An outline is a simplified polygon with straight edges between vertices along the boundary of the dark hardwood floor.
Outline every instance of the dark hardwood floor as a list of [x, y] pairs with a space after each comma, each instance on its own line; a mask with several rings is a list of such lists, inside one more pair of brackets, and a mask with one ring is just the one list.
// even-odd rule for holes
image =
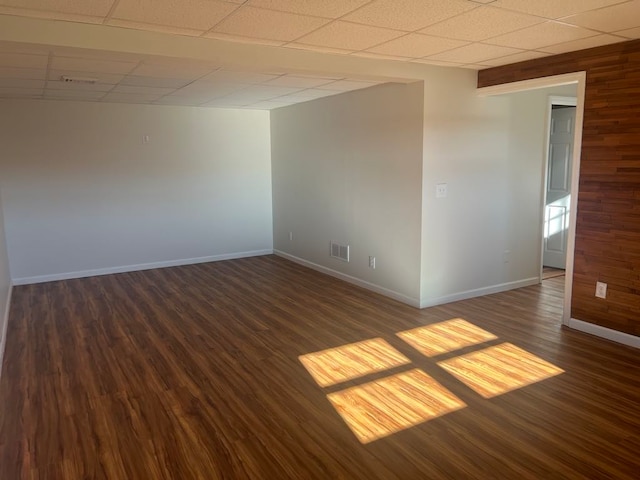
[[[15, 287], [0, 389], [0, 479], [321, 479], [481, 479], [640, 478], [640, 358], [639, 351], [560, 327], [563, 277], [547, 280], [541, 285], [427, 309], [420, 311], [272, 256]], [[361, 444], [327, 399], [327, 394], [418, 367], [463, 401], [466, 407], [366, 444]], [[438, 366], [436, 362], [507, 341], [563, 369], [565, 373], [487, 400]], [[325, 389], [317, 385], [298, 359], [299, 355], [373, 338], [382, 338], [412, 362]], [[495, 335], [499, 338], [430, 359], [396, 336], [397, 332], [458, 317]]]

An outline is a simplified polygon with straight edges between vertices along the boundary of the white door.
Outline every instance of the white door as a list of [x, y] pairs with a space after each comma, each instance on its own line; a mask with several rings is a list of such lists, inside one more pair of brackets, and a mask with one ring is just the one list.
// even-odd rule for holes
[[569, 225], [569, 213], [571, 206], [570, 192], [571, 188], [571, 167], [576, 107], [563, 107], [561, 108], [553, 108], [551, 117], [545, 210], [543, 265], [546, 266], [565, 269], [566, 264], [567, 236]]

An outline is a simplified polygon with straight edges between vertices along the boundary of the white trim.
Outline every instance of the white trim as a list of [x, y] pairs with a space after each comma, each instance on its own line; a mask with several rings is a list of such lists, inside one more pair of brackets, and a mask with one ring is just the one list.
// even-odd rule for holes
[[636, 348], [640, 348], [640, 337], [604, 327], [580, 320], [572, 318], [571, 317], [568, 323], [568, 327], [586, 333], [629, 346]]
[[174, 260], [149, 263], [97, 269], [37, 276], [17, 278], [13, 280], [13, 285], [20, 285], [40, 283], [54, 281], [80, 278], [136, 271], [170, 267], [212, 262], [273, 254], [273, 250], [269, 249], [261, 250], [233, 253], [202, 257]]
[[7, 296], [6, 307], [4, 313], [2, 317], [3, 324], [2, 325], [2, 330], [0, 340], [0, 377], [1, 379], [5, 347], [6, 347], [6, 340], [8, 327], [10, 308], [12, 296], [13, 284], [10, 284]]
[[563, 96], [549, 95], [550, 105], [572, 106], [577, 107], [577, 98], [569, 96]]
[[340, 272], [295, 256], [279, 250], [274, 250], [273, 253], [279, 256], [301, 265], [358, 286], [364, 288], [417, 308], [420, 308], [420, 303], [418, 299], [410, 297], [400, 293]]
[[478, 96], [485, 96], [500, 95], [569, 84], [577, 83], [577, 96], [573, 160], [572, 158], [572, 173], [571, 198], [575, 200], [574, 207], [570, 213], [570, 221], [567, 245], [567, 259], [562, 320], [562, 324], [569, 325], [571, 312], [572, 285], [574, 265], [575, 241], [577, 218], [576, 212], [578, 195], [583, 126], [586, 83], [586, 71], [544, 77], [480, 88], [476, 89]]
[[526, 279], [470, 290], [465, 291], [432, 299], [423, 300], [420, 305], [420, 308], [424, 308], [453, 302], [502, 292], [514, 289], [526, 287], [539, 284], [541, 280], [537, 277], [532, 277]]
[[505, 83], [486, 87], [477, 88], [476, 92], [480, 96], [491, 96], [514, 93], [545, 88], [553, 86], [558, 86], [576, 83], [586, 80], [586, 71], [578, 72], [552, 76], [542, 77], [521, 81]]

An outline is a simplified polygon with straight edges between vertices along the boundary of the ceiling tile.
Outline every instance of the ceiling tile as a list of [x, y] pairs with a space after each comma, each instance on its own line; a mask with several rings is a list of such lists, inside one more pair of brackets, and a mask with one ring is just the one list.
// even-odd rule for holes
[[43, 55], [48, 56], [50, 49], [45, 46], [34, 45], [17, 42], [10, 42], [0, 41], [0, 52], [7, 53], [27, 54], [34, 55]]
[[0, 6], [0, 14], [7, 15], [12, 15], [39, 18], [50, 20], [56, 20], [97, 24], [103, 22], [103, 16], [93, 16], [70, 13], [65, 13], [54, 11], [47, 11], [33, 10], [22, 8]]
[[152, 103], [157, 104], [164, 105], [187, 106], [198, 106], [211, 100], [211, 97], [192, 97], [176, 96], [168, 95], [157, 100]]
[[112, 92], [117, 93], [135, 94], [144, 95], [154, 95], [158, 96], [165, 95], [169, 94], [175, 90], [175, 89], [170, 88], [150, 87], [140, 86], [122, 85], [120, 84], [113, 88]]
[[292, 103], [285, 102], [267, 101], [262, 101], [250, 105], [250, 107], [255, 109], [262, 110], [269, 110], [277, 108], [281, 108], [287, 106], [292, 105]]
[[51, 46], [51, 52], [54, 56], [63, 57], [82, 58], [111, 61], [137, 63], [140, 61], [140, 55], [124, 52], [120, 52], [105, 50], [100, 50], [81, 48], [69, 47]]
[[201, 29], [192, 29], [173, 26], [152, 24], [120, 19], [107, 19], [105, 23], [106, 25], [119, 27], [138, 30], [145, 30], [187, 36], [200, 36], [207, 30]]
[[404, 57], [400, 56], [388, 55], [373, 53], [365, 51], [356, 52], [352, 53], [353, 56], [368, 58], [387, 60], [403, 61], [407, 61], [411, 60], [411, 57]]
[[343, 54], [347, 55], [353, 52], [353, 50], [334, 48], [322, 46], [310, 45], [294, 42], [290, 42], [283, 46], [290, 48], [306, 50], [314, 51], [324, 53], [328, 53]]
[[479, 63], [485, 60], [501, 57], [512, 54], [521, 53], [522, 50], [506, 47], [475, 43], [460, 48], [445, 52], [429, 57], [429, 59], [444, 61], [449, 62], [466, 64], [473, 63]]
[[130, 94], [125, 93], [109, 93], [102, 97], [102, 101], [107, 102], [142, 104], [151, 103], [159, 98], [161, 95]]
[[247, 5], [269, 9], [314, 16], [329, 18], [338, 18], [369, 2], [371, 0], [249, 0]]
[[620, 3], [628, 0], [498, 0], [490, 5], [494, 6], [552, 19], [554, 19]]
[[234, 82], [246, 84], [257, 84], [269, 81], [278, 77], [278, 75], [247, 71], [237, 71], [222, 69], [220, 69], [201, 78], [200, 81], [225, 82]]
[[421, 59], [415, 59], [410, 62], [413, 63], [419, 63], [436, 66], [453, 67], [458, 67], [464, 65], [464, 63], [447, 62], [445, 61], [433, 60], [428, 58], [425, 58]]
[[267, 85], [253, 85], [230, 95], [239, 95], [239, 96], [255, 98], [258, 100], [264, 100], [280, 96], [291, 94], [299, 91], [302, 89], [295, 87], [286, 87]]
[[636, 0], [630, 2], [610, 7], [565, 18], [561, 21], [606, 32], [610, 32], [638, 27], [640, 27], [640, 0]]
[[538, 17], [490, 7], [484, 7], [472, 10], [421, 30], [421, 33], [470, 41], [479, 41], [543, 22], [544, 20]]
[[471, 2], [460, 0], [376, 0], [371, 3], [350, 14], [346, 15], [343, 20], [364, 24], [406, 31], [414, 31], [480, 6]]
[[0, 97], [4, 98], [9, 97], [32, 97], [42, 95], [44, 89], [30, 88], [22, 88], [4, 87], [0, 87]]
[[542, 47], [540, 50], [554, 54], [576, 51], [624, 41], [628, 39], [612, 35], [603, 34], [592, 37], [545, 47]]
[[146, 77], [153, 77], [194, 80], [203, 76], [211, 72], [215, 67], [210, 65], [184, 64], [177, 63], [173, 65], [168, 62], [166, 64], [154, 63], [148, 63], [144, 62], [131, 71], [130, 75]]
[[30, 69], [10, 67], [0, 67], [0, 78], [15, 79], [23, 79], [44, 80], [46, 75], [46, 69]]
[[283, 75], [285, 76], [278, 77], [265, 83], [268, 85], [274, 85], [287, 87], [310, 88], [325, 84], [332, 82], [332, 80], [325, 78], [303, 77], [292, 75]]
[[173, 92], [171, 95], [195, 97], [208, 97], [208, 99], [223, 96], [248, 87], [248, 85], [246, 85], [235, 83], [223, 83], [201, 82], [195, 82]]
[[287, 95], [282, 97], [278, 97], [278, 101], [282, 101], [297, 102], [303, 99], [307, 100], [325, 97], [335, 95], [343, 92], [340, 90], [333, 90], [311, 89], [307, 89], [295, 93], [290, 95]]
[[298, 42], [306, 44], [315, 45], [326, 47], [353, 50], [364, 50], [402, 35], [402, 32], [376, 27], [361, 25], [341, 21], [337, 21], [321, 28], [314, 32], [299, 39]]
[[326, 90], [341, 91], [341, 92], [367, 88], [378, 84], [374, 82], [366, 82], [350, 80], [340, 80], [335, 82], [334, 82], [318, 87], [319, 89]]
[[469, 42], [419, 34], [408, 34], [408, 35], [398, 38], [372, 48], [367, 50], [370, 52], [389, 55], [404, 56], [415, 58], [424, 57], [463, 46]]
[[538, 49], [545, 46], [566, 42], [597, 35], [597, 32], [581, 28], [576, 26], [568, 25], [552, 21], [539, 24], [520, 30], [486, 40], [487, 43], [515, 48], [526, 49]]
[[34, 80], [15, 78], [0, 78], [0, 87], [20, 88], [31, 89], [40, 89], [44, 88], [45, 84], [45, 80]]
[[99, 100], [107, 94], [105, 92], [95, 91], [62, 90], [50, 89], [46, 89], [44, 93], [44, 98], [53, 99], [85, 100], [93, 100], [91, 101]]
[[210, 31], [203, 35], [203, 37], [223, 40], [236, 42], [240, 43], [251, 44], [263, 45], [276, 46], [282, 46], [287, 42], [282, 40], [277, 40], [261, 39], [228, 34], [214, 31]]
[[639, 39], [640, 37], [640, 27], [636, 27], [638, 28], [633, 28], [615, 32], [616, 35], [619, 35], [626, 38], [633, 39]]
[[213, 0], [120, 0], [111, 17], [119, 19], [161, 25], [168, 25], [177, 27], [204, 31], [208, 30], [234, 11], [238, 6], [230, 3]]
[[95, 83], [94, 84], [88, 83], [78, 83], [58, 81], [53, 81], [49, 80], [46, 84], [47, 89], [61, 90], [72, 91], [90, 91], [107, 92], [114, 88], [114, 85]]
[[77, 77], [89, 77], [97, 79], [97, 83], [114, 85], [120, 82], [124, 78], [124, 74], [114, 74], [94, 72], [89, 73], [70, 70], [49, 70], [47, 79], [56, 81], [61, 79], [62, 76]]
[[248, 7], [243, 7], [215, 27], [214, 31], [218, 32], [255, 38], [261, 38], [274, 40], [291, 41], [325, 24], [327, 20], [320, 18]]
[[71, 70], [81, 72], [99, 72], [117, 74], [125, 74], [130, 72], [136, 65], [136, 63], [130, 62], [123, 62], [106, 60], [64, 57], [54, 56], [51, 61], [51, 69], [56, 70]]
[[238, 98], [232, 98], [222, 97], [209, 101], [202, 106], [214, 107], [218, 107], [237, 108], [249, 105], [256, 102], [249, 100], [245, 100]]
[[107, 15], [113, 3], [113, 0], [93, 0], [89, 1], [83, 0], [0, 0], [2, 5], [17, 7], [24, 9], [31, 9], [41, 11], [68, 13], [93, 16], [103, 17]]
[[124, 77], [120, 83], [123, 85], [142, 86], [150, 87], [173, 88], [173, 89], [180, 88], [188, 84], [191, 80], [184, 79], [180, 79], [156, 77], [140, 76], [129, 75], [129, 76]]
[[549, 54], [547, 53], [535, 51], [525, 51], [527, 52], [518, 53], [513, 55], [509, 55], [494, 59], [481, 61], [483, 65], [493, 66], [497, 66], [511, 64], [534, 59], [549, 56]]
[[31, 68], [39, 69], [46, 68], [48, 63], [48, 56], [42, 55], [16, 54], [14, 53], [0, 53], [0, 67], [8, 67]]

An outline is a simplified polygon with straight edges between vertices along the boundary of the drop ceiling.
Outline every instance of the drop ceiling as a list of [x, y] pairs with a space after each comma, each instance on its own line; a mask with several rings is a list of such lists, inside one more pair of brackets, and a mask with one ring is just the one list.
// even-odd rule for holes
[[[78, 24], [95, 25], [104, 30], [124, 29], [159, 33], [177, 38], [193, 37], [219, 46], [221, 42], [318, 53], [335, 58], [364, 59], [415, 65], [431, 65], [479, 69], [640, 38], [640, 0], [206, 0], [0, 0], [0, 17], [21, 17], [42, 19], [71, 27]], [[390, 79], [373, 75], [354, 75], [339, 69], [301, 69], [279, 64], [269, 67], [182, 58], [170, 55], [147, 55], [102, 48], [82, 48], [41, 43], [12, 41], [6, 35], [0, 43], [0, 97], [88, 100], [92, 101], [270, 109], [383, 83]], [[91, 83], [62, 82], [64, 76], [92, 79]]]

